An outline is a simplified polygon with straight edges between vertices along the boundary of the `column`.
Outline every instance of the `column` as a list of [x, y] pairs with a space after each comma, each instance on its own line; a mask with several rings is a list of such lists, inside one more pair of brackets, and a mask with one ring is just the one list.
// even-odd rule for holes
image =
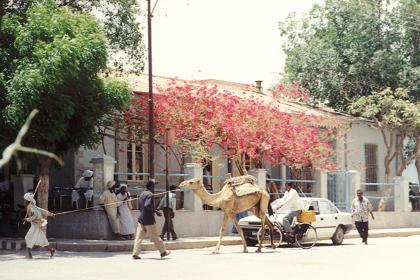
[[115, 166], [116, 161], [112, 157], [105, 155], [99, 155], [93, 158], [92, 158], [90, 162], [93, 166], [94, 176], [94, 196], [93, 200], [94, 206], [97, 206], [98, 204], [99, 197], [104, 190], [107, 182], [113, 180], [114, 176], [114, 172]]
[[356, 197], [356, 191], [361, 188], [360, 187], [360, 182], [361, 175], [359, 171], [355, 170], [350, 170], [346, 172], [345, 188], [347, 209], [345, 210], [349, 211], [351, 208], [351, 204], [352, 200]]
[[266, 189], [266, 185], [267, 171], [264, 169], [253, 169], [249, 171], [249, 174], [255, 177], [256, 177], [257, 181], [257, 185], [263, 188], [264, 189]]
[[[184, 195], [184, 208], [189, 210], [196, 211], [202, 211], [203, 208], [201, 199], [191, 191], [187, 190]], [[199, 178], [202, 182], [203, 176], [203, 168], [201, 164], [195, 163], [187, 163], [185, 167], [185, 172], [191, 175], [186, 179]]]
[[408, 178], [402, 176], [398, 176], [394, 178], [394, 211], [397, 212], [408, 212], [410, 211], [409, 200], [409, 182]]
[[314, 173], [315, 182], [312, 190], [315, 194], [315, 196], [323, 198], [328, 198], [328, 179], [327, 172], [323, 170], [316, 170]]

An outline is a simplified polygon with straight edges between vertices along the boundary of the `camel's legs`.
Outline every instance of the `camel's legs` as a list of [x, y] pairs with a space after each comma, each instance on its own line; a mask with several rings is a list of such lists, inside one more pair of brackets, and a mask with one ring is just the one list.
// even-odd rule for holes
[[256, 251], [258, 253], [260, 253], [261, 252], [262, 244], [265, 232], [265, 215], [261, 216], [262, 215], [259, 215], [261, 219], [261, 227], [263, 230], [262, 229], [259, 238], [258, 236], [259, 243], [258, 247]]
[[243, 251], [244, 253], [248, 253], [246, 241], [244, 236], [243, 231], [238, 222], [234, 214], [229, 216], [233, 222], [237, 230], [241, 237], [243, 245]]
[[228, 216], [225, 212], [224, 214], [224, 218], [223, 223], [220, 229], [219, 236], [219, 240], [213, 252], [214, 254], [218, 254], [219, 252], [220, 247], [223, 235], [228, 219]]

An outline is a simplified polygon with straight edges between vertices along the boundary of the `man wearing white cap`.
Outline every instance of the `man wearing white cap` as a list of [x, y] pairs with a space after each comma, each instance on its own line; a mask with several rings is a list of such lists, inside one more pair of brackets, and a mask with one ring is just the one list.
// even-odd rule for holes
[[85, 170], [82, 175], [82, 176], [78, 181], [74, 187], [75, 190], [72, 191], [72, 205], [76, 204], [74, 208], [78, 209], [78, 202], [82, 195], [83, 196], [84, 196], [87, 203], [88, 201], [92, 202], [93, 194], [93, 171], [89, 170]]
[[119, 225], [120, 223], [118, 215], [118, 207], [121, 204], [118, 199], [115, 193], [114, 187], [115, 185], [115, 181], [111, 181], [107, 182], [107, 189], [103, 192], [99, 198], [99, 204], [103, 206], [106, 213], [108, 217], [110, 224], [112, 230], [118, 239], [125, 239], [121, 236], [120, 232], [120, 228]]
[[44, 209], [38, 207], [37, 208], [33, 193], [26, 193], [24, 196], [24, 200], [27, 201], [27, 210], [28, 216], [25, 220], [31, 223], [31, 226], [25, 237], [26, 245], [28, 254], [28, 258], [32, 259], [32, 249], [35, 245], [39, 246], [44, 247], [50, 251], [50, 258], [55, 254], [55, 249], [49, 246], [49, 243], [46, 237], [45, 231], [45, 227], [47, 223], [46, 219], [44, 217], [50, 216], [54, 216], [54, 214]]

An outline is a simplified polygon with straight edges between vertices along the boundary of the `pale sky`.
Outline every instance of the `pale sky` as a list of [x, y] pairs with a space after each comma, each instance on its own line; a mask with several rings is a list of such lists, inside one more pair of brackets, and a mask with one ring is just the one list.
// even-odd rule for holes
[[[322, 3], [322, 0], [180, 0], [159, 0], [155, 9], [152, 27], [153, 68], [154, 75], [173, 77], [175, 76], [185, 79], [218, 79], [253, 84], [255, 80], [263, 80], [263, 86], [267, 87], [279, 79], [279, 75], [283, 70], [285, 56], [281, 49], [281, 39], [277, 23], [282, 20], [291, 12], [308, 12], [314, 3]], [[146, 1], [141, 1], [143, 9]], [[156, 2], [152, 0], [152, 4]]]

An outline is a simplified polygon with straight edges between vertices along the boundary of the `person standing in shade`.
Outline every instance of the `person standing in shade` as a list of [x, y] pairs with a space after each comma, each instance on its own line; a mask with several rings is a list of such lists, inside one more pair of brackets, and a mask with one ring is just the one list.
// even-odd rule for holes
[[155, 210], [154, 203], [154, 197], [153, 193], [154, 185], [155, 184], [154, 180], [150, 180], [146, 185], [146, 190], [141, 193], [139, 197], [139, 205], [140, 215], [138, 220], [138, 224], [132, 254], [132, 259], [141, 259], [139, 255], [141, 251], [141, 244], [146, 234], [148, 234], [150, 239], [155, 245], [159, 251], [161, 258], [168, 256], [171, 251], [167, 251], [163, 242], [159, 237], [157, 231], [155, 219], [155, 214], [159, 216], [163, 215], [159, 211]]
[[99, 198], [99, 204], [103, 206], [108, 217], [113, 233], [116, 235], [117, 239], [124, 239], [120, 234], [119, 220], [118, 215], [118, 211], [119, 201], [115, 193], [114, 189], [115, 181], [109, 181], [106, 186], [107, 186], [107, 190], [104, 191]]
[[175, 217], [176, 205], [176, 193], [175, 195], [176, 185], [172, 185], [168, 188], [170, 188], [169, 199], [169, 208], [167, 205], [167, 201], [166, 194], [162, 197], [158, 206], [158, 210], [163, 210], [165, 221], [160, 236], [162, 240], [165, 240], [165, 234], [169, 231], [172, 237], [172, 240], [177, 240], [177, 235], [174, 230], [173, 219]]
[[351, 208], [352, 216], [355, 221], [355, 226], [358, 231], [363, 243], [368, 244], [368, 234], [369, 226], [368, 228], [369, 213], [374, 221], [373, 209], [372, 205], [368, 199], [363, 196], [363, 191], [359, 189], [357, 192], [357, 196], [352, 202]]
[[54, 257], [55, 249], [50, 246], [45, 233], [45, 227], [48, 221], [43, 217], [50, 216], [54, 216], [54, 214], [44, 209], [38, 207], [37, 208], [33, 193], [27, 193], [24, 195], [24, 199], [27, 203], [27, 210], [28, 216], [25, 220], [26, 222], [30, 222], [31, 226], [25, 237], [26, 246], [28, 255], [26, 256], [30, 259], [32, 259], [32, 250], [33, 246], [40, 246], [45, 248], [50, 251], [50, 257]]
[[120, 202], [119, 209], [118, 207], [119, 214], [120, 230], [120, 234], [127, 239], [133, 239], [135, 231], [133, 219], [131, 213], [131, 207], [132, 209], [130, 198], [130, 194], [127, 190], [127, 185], [125, 184], [120, 184], [120, 192], [117, 196], [117, 197]]

